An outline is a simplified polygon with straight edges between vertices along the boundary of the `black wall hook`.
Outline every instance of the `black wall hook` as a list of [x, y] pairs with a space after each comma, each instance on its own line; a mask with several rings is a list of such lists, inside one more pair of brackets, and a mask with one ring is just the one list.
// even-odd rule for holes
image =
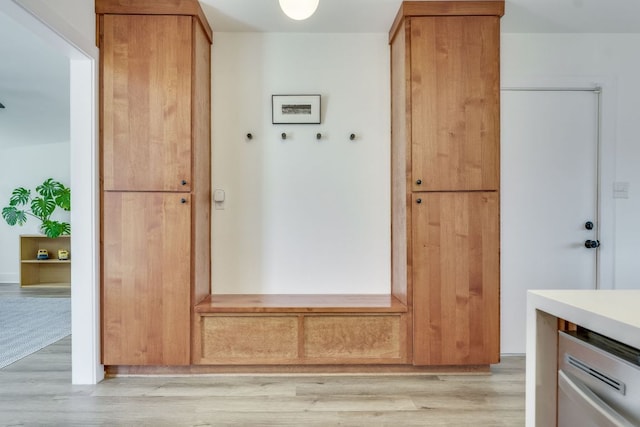
[[247, 133], [246, 136], [247, 139], [252, 140], [253, 136], [252, 133]]
[[287, 138], [287, 134], [283, 132], [281, 135], [282, 140], [286, 140]]
[[353, 141], [354, 139], [355, 141], [356, 136], [353, 132], [352, 135], [351, 133], [349, 139]]
[[321, 133], [317, 133], [316, 135], [316, 139], [319, 140], [322, 138], [322, 134]]

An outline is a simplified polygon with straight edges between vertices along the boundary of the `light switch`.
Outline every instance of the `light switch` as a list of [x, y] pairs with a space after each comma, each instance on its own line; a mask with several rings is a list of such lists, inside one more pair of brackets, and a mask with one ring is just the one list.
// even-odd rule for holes
[[614, 199], [628, 199], [629, 197], [629, 186], [630, 186], [629, 182], [614, 182], [614, 193], [613, 195]]
[[216, 210], [224, 210], [225, 194], [224, 190], [216, 189], [213, 194], [214, 206]]

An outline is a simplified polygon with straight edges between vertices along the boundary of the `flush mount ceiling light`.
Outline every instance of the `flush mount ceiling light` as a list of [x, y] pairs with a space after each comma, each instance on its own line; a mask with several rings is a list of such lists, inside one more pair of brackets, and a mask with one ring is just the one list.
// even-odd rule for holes
[[280, 7], [286, 15], [292, 19], [297, 20], [304, 20], [310, 17], [316, 10], [319, 4], [319, 0], [279, 0]]

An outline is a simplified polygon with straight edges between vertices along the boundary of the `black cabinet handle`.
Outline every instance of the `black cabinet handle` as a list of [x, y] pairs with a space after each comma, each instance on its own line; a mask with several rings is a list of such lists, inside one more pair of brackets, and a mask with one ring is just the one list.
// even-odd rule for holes
[[422, 203], [422, 199], [420, 198], [419, 197], [416, 201], [417, 204], [421, 204]]
[[185, 180], [181, 180], [181, 185], [185, 186], [186, 184], [187, 186], [187, 181]]
[[420, 179], [419, 178], [416, 182], [417, 185], [421, 185], [422, 184], [422, 180]]
[[187, 203], [187, 199], [185, 198], [181, 198], [180, 201], [181, 204], [185, 204]]

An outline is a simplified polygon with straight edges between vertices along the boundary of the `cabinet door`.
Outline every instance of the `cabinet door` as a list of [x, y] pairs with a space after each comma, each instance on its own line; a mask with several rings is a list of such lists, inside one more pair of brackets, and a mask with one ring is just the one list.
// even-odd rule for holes
[[185, 365], [190, 363], [190, 320], [191, 222], [190, 195], [177, 193], [105, 192], [103, 204], [103, 293], [102, 297], [103, 329], [103, 363], [107, 365]]
[[411, 19], [412, 175], [413, 191], [452, 191], [497, 190], [499, 185], [499, 23], [499, 17], [462, 16], [458, 17], [423, 17]]
[[187, 16], [104, 15], [101, 27], [102, 95], [103, 171], [104, 191], [190, 191], [191, 179], [191, 88], [192, 18]]
[[498, 363], [499, 359], [499, 239], [498, 194], [493, 192], [426, 193], [413, 195], [413, 264], [414, 320], [414, 365], [468, 365]]

